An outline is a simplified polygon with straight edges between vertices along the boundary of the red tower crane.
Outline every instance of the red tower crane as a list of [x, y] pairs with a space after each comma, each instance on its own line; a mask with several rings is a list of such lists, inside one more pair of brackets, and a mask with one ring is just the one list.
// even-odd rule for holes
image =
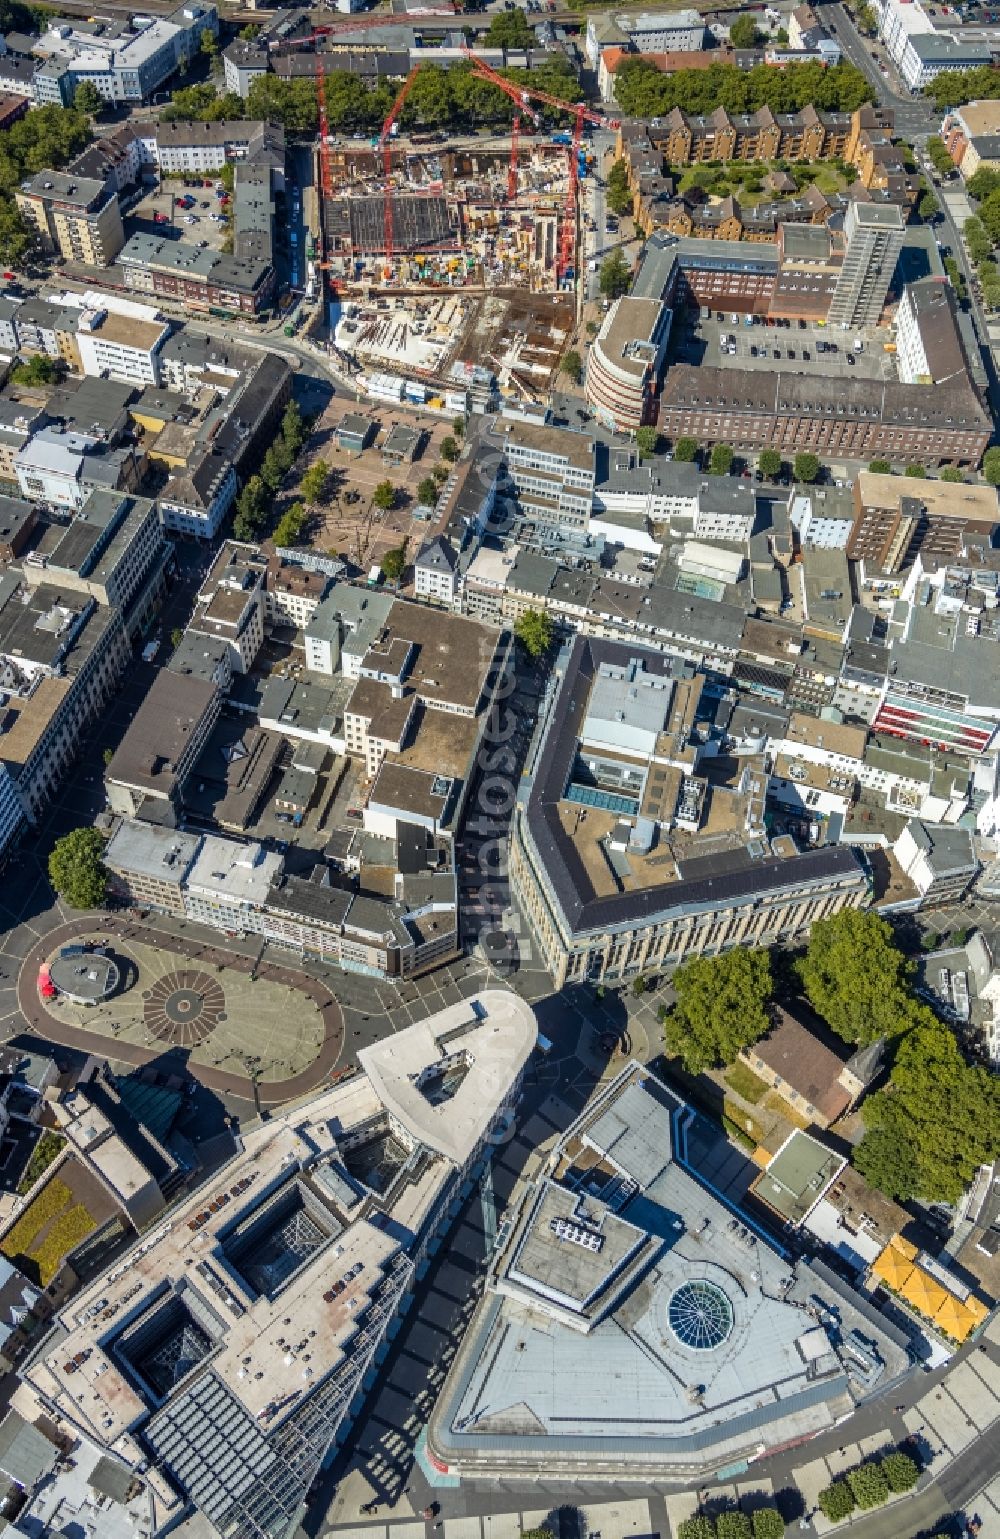
[[392, 131], [416, 77], [422, 65], [418, 64], [411, 68], [383, 124], [377, 148], [382, 152], [385, 188], [384, 193], [384, 236], [387, 266], [392, 262], [394, 254], [394, 226], [391, 175], [391, 143]]
[[[580, 148], [584, 123], [589, 122], [603, 128], [617, 128], [620, 121], [597, 112], [582, 104], [567, 103], [549, 93], [513, 83], [490, 66], [467, 45], [463, 45], [462, 52], [470, 59], [477, 75], [498, 87], [512, 100], [519, 111], [534, 102], [550, 106], [573, 115], [575, 120], [569, 155], [569, 182], [563, 215], [557, 276], [564, 278], [572, 267], [575, 242]], [[512, 182], [516, 192], [516, 142], [519, 130], [519, 113], [515, 118], [510, 169], [508, 175], [508, 194], [510, 198]]]
[[515, 112], [512, 123], [510, 156], [508, 172], [507, 191], [508, 202], [513, 202], [517, 195], [518, 177], [518, 160], [520, 125], [521, 120], [520, 113]]

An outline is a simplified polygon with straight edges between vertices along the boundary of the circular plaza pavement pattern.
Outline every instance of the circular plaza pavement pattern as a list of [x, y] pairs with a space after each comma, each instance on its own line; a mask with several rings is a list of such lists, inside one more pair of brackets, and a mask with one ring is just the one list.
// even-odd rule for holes
[[219, 981], [202, 970], [173, 970], [160, 978], [148, 990], [144, 990], [143, 1019], [148, 1031], [160, 1041], [179, 1047], [193, 1047], [205, 1041], [226, 1018], [226, 999], [224, 991]]

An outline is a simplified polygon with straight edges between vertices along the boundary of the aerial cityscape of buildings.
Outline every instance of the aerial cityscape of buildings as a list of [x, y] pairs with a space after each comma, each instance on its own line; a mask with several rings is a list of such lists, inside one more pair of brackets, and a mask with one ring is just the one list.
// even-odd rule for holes
[[275, 10], [156, 2], [140, 16], [68, 2], [56, 13], [9, 5], [0, 19], [0, 1508], [4, 1539], [306, 1539], [778, 1539], [786, 1533], [975, 1537], [1000, 1521], [1000, 399], [1000, 17], [976, 1], [583, 11], [548, 0], [410, 0]]

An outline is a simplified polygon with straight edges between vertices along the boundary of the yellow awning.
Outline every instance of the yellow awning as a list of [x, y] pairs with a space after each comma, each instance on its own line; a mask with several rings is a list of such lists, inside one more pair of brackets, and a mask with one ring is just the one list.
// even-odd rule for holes
[[881, 1253], [873, 1264], [873, 1273], [896, 1292], [901, 1292], [906, 1281], [913, 1269], [912, 1262], [898, 1253], [890, 1243]]
[[934, 1316], [934, 1324], [955, 1340], [963, 1341], [973, 1328], [974, 1318], [963, 1302], [948, 1293]]
[[950, 1297], [945, 1290], [928, 1274], [915, 1266], [901, 1291], [903, 1297], [919, 1312], [932, 1319], [944, 1301]]

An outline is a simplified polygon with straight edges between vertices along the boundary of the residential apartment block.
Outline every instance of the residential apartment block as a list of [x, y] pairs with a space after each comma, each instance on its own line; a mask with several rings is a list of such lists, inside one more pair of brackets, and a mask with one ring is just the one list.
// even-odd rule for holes
[[113, 263], [124, 245], [124, 234], [117, 192], [107, 181], [77, 176], [68, 172], [42, 171], [25, 188], [15, 192], [15, 202], [26, 219], [36, 228], [44, 251], [60, 255], [66, 262], [107, 268]]

